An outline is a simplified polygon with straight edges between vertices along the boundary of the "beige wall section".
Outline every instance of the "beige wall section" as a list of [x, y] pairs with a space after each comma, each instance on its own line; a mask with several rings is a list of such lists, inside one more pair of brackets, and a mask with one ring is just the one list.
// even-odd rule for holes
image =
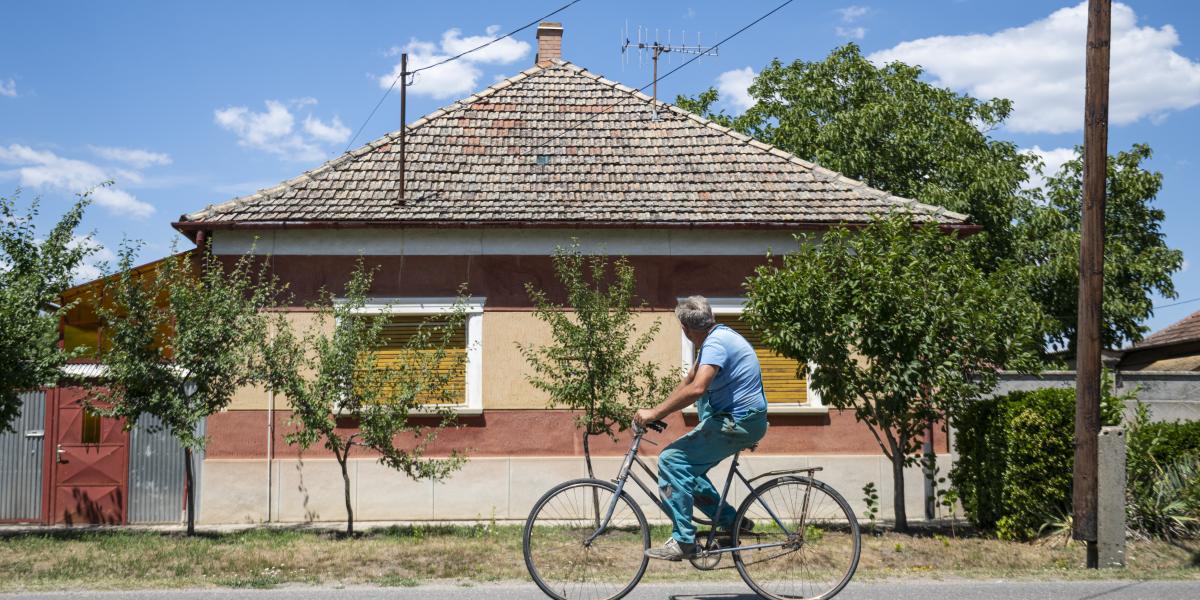
[[[483, 408], [546, 408], [546, 396], [532, 387], [526, 379], [529, 369], [516, 343], [536, 345], [546, 344], [551, 341], [550, 328], [530, 311], [490, 311], [485, 311], [483, 318]], [[677, 323], [670, 312], [641, 312], [635, 314], [634, 319], [639, 331], [647, 331], [655, 321], [660, 322], [660, 333], [648, 348], [646, 359], [658, 361], [665, 369], [676, 371], [680, 368], [680, 340]], [[245, 387], [236, 392], [228, 410], [267, 410], [269, 402], [267, 391], [256, 387]], [[286, 315], [298, 336], [302, 336], [315, 322], [316, 314], [307, 312], [293, 312]], [[276, 409], [288, 409], [286, 397], [279, 396], [276, 400]]]
[[[266, 410], [269, 406], [269, 400], [267, 392], [262, 388], [252, 386], [239, 389], [234, 395], [228, 410]], [[313, 312], [289, 312], [283, 314], [293, 329], [296, 336], [301, 338], [306, 335], [317, 321], [317, 315]], [[290, 407], [285, 396], [276, 396], [275, 409], [286, 409]], [[327, 333], [332, 333], [332, 322], [327, 322], [324, 328]]]
[[[351, 496], [358, 521], [451, 521], [524, 520], [536, 501], [557, 483], [586, 476], [582, 458], [480, 458], [472, 460], [445, 482], [414, 481], [369, 459], [352, 460], [349, 465], [352, 485]], [[283, 522], [344, 521], [345, 515], [341, 475], [334, 460], [276, 460], [273, 467], [270, 520]], [[211, 460], [203, 464], [199, 521], [203, 523], [254, 523], [268, 520], [268, 498], [265, 460]], [[741, 470], [749, 477], [772, 470], [810, 466], [824, 467], [816, 476], [839, 491], [862, 521], [865, 510], [861, 490], [868, 481], [875, 483], [880, 495], [880, 518], [892, 516], [892, 486], [890, 465], [884, 456], [750, 456], [742, 458]], [[906, 506], [910, 520], [923, 519], [923, 480], [919, 467], [906, 469]], [[622, 457], [601, 457], [594, 460], [599, 479], [612, 479], [619, 469]], [[648, 519], [662, 521], [663, 515], [631, 481], [631, 494], [643, 507]], [[718, 486], [722, 485], [728, 468], [728, 460], [709, 473]], [[745, 487], [735, 481], [732, 503], [736, 506], [746, 495]], [[938, 457], [942, 473], [950, 470], [950, 456]]]
[[[541, 345], [552, 342], [550, 328], [531, 312], [485, 311], [483, 321], [483, 409], [546, 408], [547, 396], [532, 386], [526, 379], [530, 369], [516, 344]], [[660, 323], [660, 333], [647, 350], [645, 359], [657, 361], [665, 369], [675, 372], [680, 368], [680, 338], [677, 322], [670, 312], [641, 312], [635, 314], [634, 320], [639, 332], [648, 331], [655, 321]]]

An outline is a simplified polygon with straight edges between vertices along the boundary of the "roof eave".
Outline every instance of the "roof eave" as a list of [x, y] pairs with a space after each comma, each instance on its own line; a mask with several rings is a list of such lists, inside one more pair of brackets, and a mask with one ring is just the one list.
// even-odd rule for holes
[[[858, 229], [867, 226], [868, 222], [829, 222], [807, 221], [790, 222], [718, 221], [621, 221], [577, 220], [573, 221], [541, 220], [463, 220], [445, 221], [423, 220], [355, 220], [319, 221], [179, 221], [172, 223], [173, 228], [190, 237], [197, 231], [228, 230], [269, 230], [290, 229], [435, 228], [450, 229], [495, 228], [500, 227], [520, 229], [723, 229], [784, 229], [824, 231], [837, 226]], [[938, 227], [943, 231], [971, 235], [982, 230], [980, 225], [968, 223], [939, 223]]]

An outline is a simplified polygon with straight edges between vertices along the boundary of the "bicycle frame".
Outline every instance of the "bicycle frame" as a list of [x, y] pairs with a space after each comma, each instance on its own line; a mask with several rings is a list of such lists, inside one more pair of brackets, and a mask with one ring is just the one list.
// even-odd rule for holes
[[[658, 474], [637, 455], [643, 437], [648, 430], [635, 425], [633, 440], [615, 481], [616, 491], [606, 508], [604, 519], [600, 522], [596, 531], [583, 542], [587, 547], [608, 528], [619, 500], [625, 489], [626, 483], [630, 478], [649, 497], [661, 511], [666, 512], [657, 492], [646, 485], [633, 470], [633, 465], [637, 464], [657, 484]], [[740, 451], [733, 455], [732, 463], [721, 493], [717, 513], [713, 521], [692, 517], [698, 524], [710, 526], [707, 542], [703, 548], [709, 548], [717, 533], [716, 524], [719, 520], [735, 476], [743, 483], [750, 492], [754, 491], [753, 481], [766, 477], [798, 473], [806, 473], [810, 475], [822, 467], [815, 467], [773, 471], [748, 479], [738, 469]], [[785, 546], [790, 542], [780, 542], [701, 551], [702, 556], [737, 551], [762, 549]], [[794, 535], [782, 522], [768, 504], [759, 498], [759, 502], [778, 527], [790, 538]], [[805, 526], [803, 519], [807, 512], [811, 490], [811, 485], [806, 488], [799, 531], [803, 533]]]

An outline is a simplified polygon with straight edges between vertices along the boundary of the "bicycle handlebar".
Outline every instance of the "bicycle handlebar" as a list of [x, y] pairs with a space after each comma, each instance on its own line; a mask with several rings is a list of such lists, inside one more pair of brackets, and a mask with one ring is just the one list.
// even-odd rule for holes
[[661, 420], [656, 420], [645, 423], [645, 428], [640, 427], [635, 423], [633, 424], [635, 431], [639, 430], [643, 432], [648, 428], [660, 433], [666, 430], [668, 426], [667, 423]]

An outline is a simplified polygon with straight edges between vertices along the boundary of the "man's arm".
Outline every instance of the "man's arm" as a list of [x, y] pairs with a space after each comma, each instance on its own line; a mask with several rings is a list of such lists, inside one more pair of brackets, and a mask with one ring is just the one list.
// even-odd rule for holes
[[689, 375], [664, 401], [652, 408], [638, 410], [635, 414], [634, 421], [640, 425], [663, 418], [694, 403], [706, 390], [719, 371], [718, 367], [705, 364], [697, 367]]

